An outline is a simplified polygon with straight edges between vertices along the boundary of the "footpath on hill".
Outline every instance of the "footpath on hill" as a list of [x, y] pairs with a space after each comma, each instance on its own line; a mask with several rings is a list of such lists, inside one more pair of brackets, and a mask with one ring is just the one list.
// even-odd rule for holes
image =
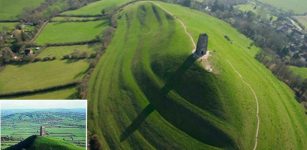
[[[257, 124], [255, 136], [255, 141], [254, 145], [253, 150], [255, 150], [257, 149], [258, 141], [259, 128], [260, 124], [259, 109], [259, 103], [258, 98], [255, 91], [249, 83], [245, 81], [243, 77], [239, 72], [228, 59], [227, 61], [228, 63], [237, 74], [240, 78], [243, 83], [250, 89], [253, 94], [256, 104], [256, 112]], [[193, 45], [192, 53], [193, 52], [194, 52], [196, 48], [196, 43], [193, 38], [191, 34], [189, 33], [185, 24], [183, 21], [170, 12], [159, 5], [159, 4], [153, 3], [158, 6], [163, 10], [169, 14], [173, 16], [179, 21], [183, 28], [186, 34], [190, 39]], [[203, 57], [208, 57], [209, 53], [208, 53]]]

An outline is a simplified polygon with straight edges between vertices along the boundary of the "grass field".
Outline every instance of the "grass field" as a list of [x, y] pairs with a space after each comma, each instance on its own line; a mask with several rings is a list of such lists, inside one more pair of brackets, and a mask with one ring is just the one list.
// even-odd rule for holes
[[297, 75], [301, 76], [303, 78], [307, 79], [307, 68], [306, 67], [302, 67], [290, 66], [291, 67], [289, 67], [291, 71], [292, 69], [293, 73], [295, 73]]
[[77, 89], [74, 87], [70, 88], [68, 88], [66, 89], [53, 91], [46, 93], [37, 94], [26, 96], [14, 97], [10, 99], [30, 99], [28, 100], [35, 99], [60, 99], [58, 100], [63, 99], [76, 99], [77, 97], [76, 98]]
[[131, 1], [131, 0], [102, 0], [95, 2], [91, 3], [86, 6], [76, 10], [68, 11], [67, 11], [62, 14], [71, 15], [100, 15], [102, 14], [102, 10], [106, 10], [104, 11], [106, 12], [113, 9], [122, 4], [126, 2]]
[[95, 53], [97, 46], [93, 45], [75, 45], [73, 46], [65, 46], [49, 47], [45, 49], [43, 49], [41, 53], [37, 56], [38, 58], [51, 57], [56, 57], [57, 59], [61, 59], [64, 55], [68, 55], [76, 51], [82, 52], [86, 52], [89, 55]]
[[[170, 149], [200, 149], [230, 148], [252, 149], [255, 143], [256, 121], [256, 102], [252, 92], [243, 82], [231, 65], [238, 71], [255, 92], [259, 100], [260, 110], [260, 123], [258, 149], [303, 149], [307, 147], [304, 141], [307, 137], [307, 119], [301, 107], [296, 101], [293, 93], [288, 87], [273, 76], [270, 71], [254, 59], [259, 48], [247, 49], [251, 41], [229, 25], [208, 15], [190, 9], [175, 5], [159, 3], [162, 7], [175, 14], [175, 18], [164, 12], [159, 7], [148, 2], [140, 2], [128, 6], [119, 14], [118, 27], [113, 40], [98, 64], [89, 83], [89, 129], [98, 136], [103, 148], [150, 149], [161, 147], [166, 147]], [[213, 74], [202, 69], [201, 63], [191, 57], [192, 44], [180, 22], [176, 18], [181, 19], [186, 25], [188, 30], [196, 41], [200, 32], [206, 32], [209, 36], [209, 48], [212, 54], [210, 61], [213, 66]], [[226, 34], [233, 42], [232, 44], [225, 39]]]
[[307, 29], [307, 15], [305, 16], [295, 16], [296, 19], [303, 25], [304, 25], [306, 31]]
[[0, 20], [13, 20], [17, 19], [20, 14], [22, 13], [24, 8], [34, 8], [40, 5], [45, 0], [0, 0]]
[[52, 86], [60, 85], [78, 80], [82, 78], [84, 71], [86, 71], [88, 67], [88, 63], [85, 61], [69, 62], [57, 60], [53, 61], [45, 62], [32, 63], [24, 65], [19, 66], [11, 65], [6, 66], [3, 71], [0, 72], [0, 93], [17, 92], [15, 91], [31, 90], [45, 88]]
[[277, 19], [277, 17], [276, 16], [271, 15], [270, 11], [266, 9], [261, 7], [262, 6], [256, 6], [256, 4], [252, 2], [249, 3], [237, 5], [234, 7], [237, 9], [244, 12], [248, 12], [250, 11], [256, 14], [257, 15], [261, 16], [263, 18], [270, 19], [271, 17], [271, 16], [274, 18], [272, 19], [273, 21]]
[[105, 21], [93, 21], [89, 22], [72, 22], [58, 23], [60, 22], [54, 23], [48, 23], [48, 24], [41, 33], [38, 37], [35, 42], [42, 45], [44, 44], [51, 43], [59, 43], [76, 42], [87, 41], [92, 40], [96, 38], [96, 36], [100, 36], [103, 31], [107, 26], [107, 22]]
[[7, 28], [9, 31], [14, 29], [17, 24], [18, 23], [0, 23], [0, 32], [5, 28]]
[[261, 2], [266, 3], [278, 8], [288, 11], [293, 11], [293, 12], [298, 14], [302, 14], [307, 12], [307, 1], [305, 0], [258, 0]]

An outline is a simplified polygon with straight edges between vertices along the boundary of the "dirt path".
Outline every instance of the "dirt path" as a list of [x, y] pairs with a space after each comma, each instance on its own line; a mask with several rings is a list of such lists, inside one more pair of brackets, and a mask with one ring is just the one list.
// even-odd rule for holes
[[36, 34], [35, 35], [33, 39], [32, 37], [32, 41], [31, 39], [30, 43], [33, 43], [37, 38], [41, 32], [45, 27], [48, 23], [48, 21], [47, 21], [45, 22], [44, 22]]
[[[258, 141], [259, 128], [260, 124], [259, 109], [259, 105], [258, 98], [255, 91], [254, 90], [250, 84], [246, 82], [242, 76], [236, 69], [232, 64], [231, 62], [227, 60], [227, 61], [231, 66], [234, 71], [235, 71], [242, 81], [252, 92], [255, 99], [256, 105], [256, 112], [257, 124], [255, 136], [255, 143], [253, 149], [254, 150], [256, 150], [257, 149]], [[193, 48], [192, 52], [194, 52], [196, 48], [196, 44], [192, 36], [187, 30], [187, 28], [183, 21], [178, 18], [170, 12], [162, 7], [158, 4], [155, 3], [155, 5], [159, 6], [160, 8], [169, 14], [175, 17], [180, 23], [184, 29], [185, 33], [189, 36], [190, 39], [193, 44]], [[208, 53], [201, 58], [202, 59], [203, 57], [206, 61], [207, 60], [210, 54], [209, 55], [209, 50]], [[208, 68], [208, 65], [206, 65], [206, 68]], [[210, 64], [209, 67], [210, 68], [211, 68]]]
[[257, 149], [258, 141], [259, 128], [260, 124], [259, 109], [259, 105], [258, 98], [254, 90], [250, 84], [246, 82], [242, 76], [236, 69], [232, 64], [231, 62], [227, 60], [228, 63], [237, 74], [245, 85], [248, 86], [248, 87], [252, 92], [254, 96], [256, 104], [256, 110], [257, 126], [255, 136], [255, 143], [253, 149], [254, 150], [256, 150]]

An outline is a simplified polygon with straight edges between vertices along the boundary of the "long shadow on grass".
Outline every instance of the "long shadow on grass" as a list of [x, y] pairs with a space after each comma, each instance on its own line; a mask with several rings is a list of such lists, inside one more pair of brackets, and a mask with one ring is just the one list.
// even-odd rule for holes
[[[139, 128], [139, 127], [146, 119], [155, 109], [155, 107], [158, 107], [158, 105], [163, 105], [163, 102], [160, 100], [156, 100], [158, 101], [154, 104], [150, 104], [146, 106], [143, 110], [137, 117], [125, 130], [121, 135], [120, 137], [120, 141], [123, 141], [127, 139], [133, 132]], [[166, 83], [160, 91], [160, 94], [164, 96], [168, 94], [168, 92], [172, 90], [176, 81], [192, 66], [197, 59], [192, 56], [194, 55], [191, 55], [187, 57], [187, 58], [184, 62], [169, 78], [166, 82]]]

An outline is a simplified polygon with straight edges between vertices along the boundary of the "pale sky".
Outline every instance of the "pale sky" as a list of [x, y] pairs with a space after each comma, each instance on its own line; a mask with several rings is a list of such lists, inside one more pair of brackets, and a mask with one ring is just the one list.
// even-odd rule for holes
[[85, 100], [0, 100], [0, 108], [3, 109], [67, 109], [82, 108], [86, 108], [87, 106], [87, 101]]

